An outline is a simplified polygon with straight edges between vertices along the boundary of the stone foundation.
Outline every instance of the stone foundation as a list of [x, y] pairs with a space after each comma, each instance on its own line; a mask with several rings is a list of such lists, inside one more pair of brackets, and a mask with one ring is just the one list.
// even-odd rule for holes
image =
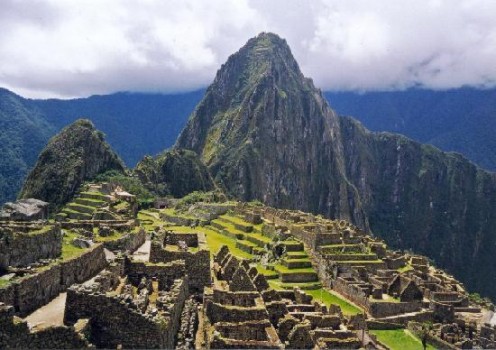
[[[14, 308], [16, 313], [22, 316], [26, 316], [31, 312], [46, 304], [61, 292], [66, 290], [72, 283], [80, 283], [87, 280], [95, 275], [103, 269], [107, 264], [102, 245], [95, 245], [82, 255], [47, 268], [33, 275], [28, 275], [16, 281], [9, 287], [10, 291], [4, 293], [0, 293], [0, 301], [11, 304]], [[12, 288], [14, 292], [14, 298], [12, 301]]]
[[36, 262], [41, 259], [53, 259], [61, 256], [62, 246], [62, 240], [61, 231], [59, 226], [54, 226], [38, 230], [23, 232], [15, 228], [4, 227], [0, 228], [0, 270], [5, 269], [9, 266], [15, 267], [26, 266]]
[[125, 234], [121, 237], [117, 239], [112, 241], [108, 241], [104, 242], [104, 247], [112, 251], [119, 251], [132, 253], [136, 251], [141, 245], [145, 243], [146, 239], [146, 233], [143, 228], [137, 232], [133, 232]]

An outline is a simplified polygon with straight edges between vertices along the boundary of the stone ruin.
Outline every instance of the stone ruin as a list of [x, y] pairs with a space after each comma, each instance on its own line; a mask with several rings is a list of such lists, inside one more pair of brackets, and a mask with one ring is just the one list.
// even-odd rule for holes
[[346, 329], [339, 308], [335, 308], [331, 311], [323, 304], [312, 300], [311, 296], [298, 289], [278, 292], [270, 288], [264, 276], [258, 273], [257, 269], [238, 259], [231, 254], [228, 248], [224, 245], [214, 257], [214, 287], [205, 290], [203, 310], [206, 320], [202, 326], [205, 342], [204, 346], [211, 348], [299, 348], [304, 349], [317, 347], [328, 348], [359, 348], [361, 344], [354, 331]]
[[49, 203], [37, 199], [29, 198], [27, 199], [23, 199], [13, 202], [9, 202], [5, 203], [3, 207], [0, 211], [0, 221], [28, 221], [26, 222], [41, 220], [47, 220], [49, 213]]
[[68, 289], [64, 320], [65, 325], [73, 325], [81, 319], [88, 319], [90, 327], [87, 336], [88, 341], [100, 348], [174, 348], [176, 343], [176, 335], [182, 327], [187, 331], [190, 327], [185, 322], [181, 322], [184, 306], [189, 297], [188, 280], [185, 276], [185, 262], [177, 261], [166, 264], [150, 264], [138, 262], [134, 262], [124, 258], [89, 281], [79, 285], [74, 285]]
[[[364, 234], [361, 230], [343, 220], [336, 221], [323, 219], [301, 212], [268, 208], [257, 209], [266, 226], [279, 227], [288, 227], [289, 232], [303, 241], [312, 251], [312, 255], [318, 269], [320, 280], [365, 310], [374, 325], [405, 327], [412, 323], [433, 322], [435, 328], [429, 340], [434, 344], [441, 344], [440, 347], [463, 348], [471, 348], [475, 347], [496, 348], [494, 327], [487, 323], [475, 327], [465, 320], [480, 315], [481, 309], [478, 305], [471, 305], [464, 287], [461, 283], [444, 272], [430, 265], [428, 259], [422, 256], [388, 250], [383, 241]], [[252, 216], [252, 210], [245, 205], [240, 207], [240, 213], [246, 211]]]

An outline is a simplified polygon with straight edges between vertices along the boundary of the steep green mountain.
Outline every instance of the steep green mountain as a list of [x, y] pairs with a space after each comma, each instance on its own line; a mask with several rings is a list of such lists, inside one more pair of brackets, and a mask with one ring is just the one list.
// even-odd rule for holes
[[332, 107], [338, 114], [352, 116], [358, 119], [369, 129], [375, 131], [386, 131], [400, 133], [424, 143], [428, 143], [447, 151], [459, 152], [477, 164], [492, 171], [496, 170], [496, 139], [493, 134], [496, 129], [496, 89], [489, 89], [461, 88], [444, 91], [422, 90], [414, 89], [403, 91], [369, 92], [360, 93], [350, 92], [326, 92], [325, 96]]
[[167, 151], [155, 157], [147, 156], [137, 164], [135, 171], [142, 183], [152, 192], [160, 196], [171, 195], [175, 197], [182, 197], [194, 191], [208, 191], [213, 190], [215, 186], [206, 166], [202, 163], [197, 154], [189, 150], [175, 149], [176, 150]]
[[41, 153], [35, 166], [28, 176], [20, 194], [20, 198], [34, 198], [43, 200], [50, 203], [54, 210], [70, 200], [83, 181], [88, 180], [103, 172], [111, 170], [124, 171], [124, 164], [104, 140], [103, 133], [95, 129], [94, 125], [88, 120], [80, 119], [62, 130], [59, 134], [52, 138]]
[[460, 155], [445, 153], [431, 146], [425, 146], [399, 135], [369, 132], [353, 119], [337, 117], [311, 81], [303, 77], [285, 41], [275, 35], [264, 33], [252, 39], [223, 65], [178, 139], [176, 146], [193, 150], [199, 154], [214, 176], [230, 194], [244, 200], [259, 199], [273, 206], [303, 209], [333, 217], [348, 219], [365, 229], [371, 228], [373, 232], [388, 239], [388, 243], [398, 248], [411, 248], [428, 255], [440, 265], [454, 273], [469, 286], [485, 295], [496, 296], [496, 261], [493, 257], [496, 253], [496, 175], [478, 168]]
[[13, 200], [21, 187], [27, 173], [36, 161], [37, 156], [48, 140], [55, 132], [55, 128], [44, 119], [42, 112], [28, 104], [26, 100], [4, 89], [0, 89], [0, 200], [0, 204], [8, 200]]
[[146, 154], [157, 154], [172, 145], [186, 122], [187, 118], [203, 95], [203, 90], [185, 93], [168, 95], [160, 94], [118, 93], [110, 95], [68, 100], [51, 99], [47, 100], [35, 100], [23, 98], [7, 90], [0, 88], [0, 153], [0, 204], [15, 199], [28, 173], [35, 164], [37, 157], [50, 138], [67, 125], [82, 117], [90, 119], [99, 129], [106, 133], [109, 144], [120, 154], [128, 165], [133, 166]]
[[350, 219], [364, 227], [368, 227], [367, 221], [359, 203], [359, 196], [355, 188], [346, 180], [343, 149], [340, 145], [339, 119], [329, 107], [311, 81], [303, 76], [285, 41], [273, 34], [264, 33], [252, 39], [226, 62], [218, 72], [214, 82], [208, 89], [203, 99], [191, 116], [186, 127], [178, 138], [177, 147], [190, 149], [198, 153], [209, 168], [216, 181], [225, 187], [230, 194], [242, 200], [259, 199], [272, 206], [296, 208], [308, 211], [324, 213], [328, 216]]

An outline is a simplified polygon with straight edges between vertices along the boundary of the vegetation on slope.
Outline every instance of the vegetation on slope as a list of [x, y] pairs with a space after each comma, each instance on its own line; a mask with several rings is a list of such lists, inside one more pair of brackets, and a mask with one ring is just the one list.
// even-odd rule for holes
[[194, 191], [209, 191], [215, 189], [215, 185], [208, 170], [195, 153], [189, 150], [175, 149], [176, 150], [167, 151], [154, 158], [147, 155], [136, 167], [135, 172], [143, 184], [152, 192], [160, 196], [170, 195], [176, 197], [182, 197]]
[[123, 172], [124, 168], [123, 163], [104, 140], [103, 133], [99, 132], [89, 120], [79, 120], [62, 130], [57, 136], [52, 138], [40, 155], [36, 165], [29, 175], [20, 194], [20, 198], [35, 198], [50, 202], [52, 209], [60, 208], [60, 206], [69, 201], [84, 181], [92, 179], [98, 174], [112, 169]]

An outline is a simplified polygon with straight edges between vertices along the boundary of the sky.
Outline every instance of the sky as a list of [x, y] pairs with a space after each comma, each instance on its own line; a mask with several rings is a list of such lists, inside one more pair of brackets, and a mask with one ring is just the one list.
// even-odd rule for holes
[[252, 37], [263, 31], [273, 32], [286, 39], [304, 74], [314, 80], [315, 85], [323, 90], [343, 91], [400, 90], [412, 87], [443, 89], [471, 86], [484, 88], [496, 86], [496, 1], [490, 0], [261, 0], [0, 0], [0, 85], [26, 97], [39, 98], [68, 98], [110, 93], [118, 91], [161, 92], [169, 93], [194, 90], [208, 86], [223, 63]]

